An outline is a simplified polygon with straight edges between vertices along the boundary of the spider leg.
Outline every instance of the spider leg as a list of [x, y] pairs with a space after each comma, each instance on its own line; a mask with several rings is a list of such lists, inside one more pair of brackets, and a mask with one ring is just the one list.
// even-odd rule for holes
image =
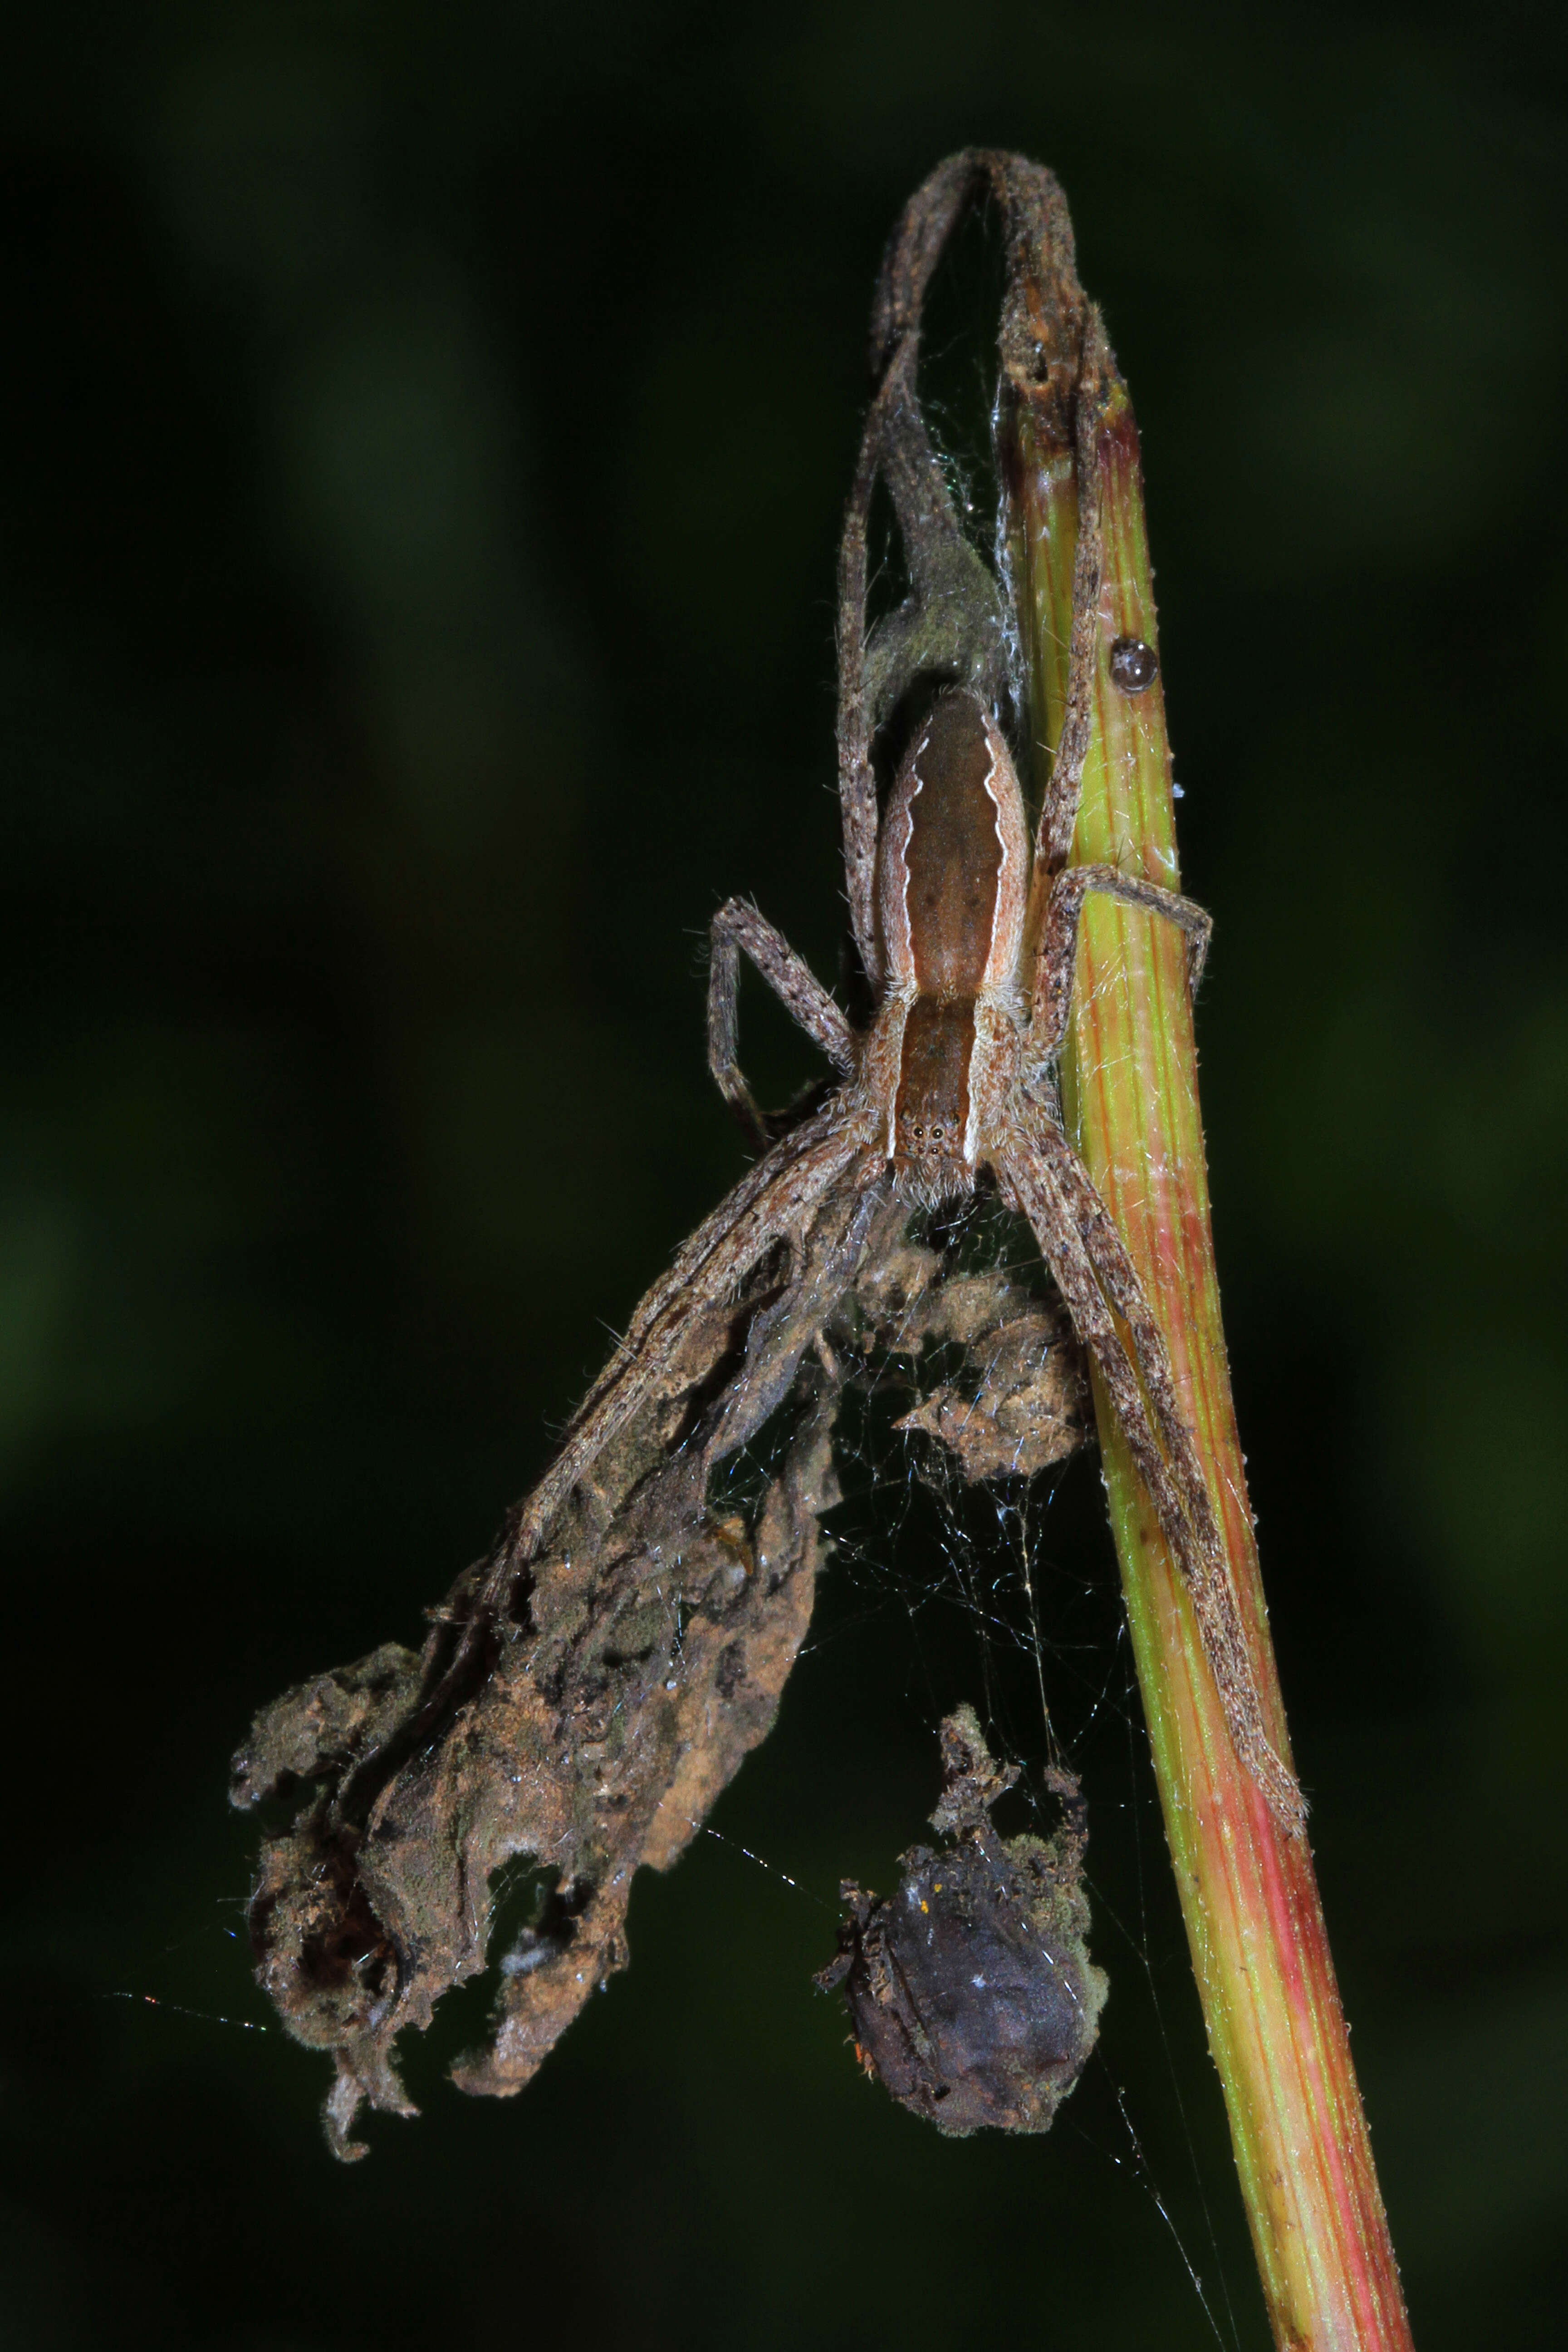
[[[902, 694], [923, 671], [973, 684], [994, 705], [1008, 689], [1006, 629], [997, 580], [967, 539], [920, 404], [918, 383], [921, 310], [930, 278], [958, 215], [1002, 161], [969, 152], [939, 167], [906, 212], [886, 254], [873, 306], [871, 355], [876, 389], [864, 429], [840, 546], [838, 586], [838, 766], [847, 890], [855, 939], [868, 979], [878, 989], [884, 978], [875, 906], [879, 807], [870, 744]], [[868, 629], [868, 519], [879, 478], [892, 504], [910, 585], [904, 603]]]
[[[1074, 564], [1068, 672], [1064, 714], [1038, 824], [1035, 858], [1037, 908], [1069, 854], [1092, 723], [1103, 632], [1099, 607], [1103, 564], [1098, 438], [1116, 372], [1101, 320], [1078, 287], [1065, 198], [1051, 173], [994, 151], [970, 149], [939, 165], [907, 205], [885, 254], [872, 310], [871, 359], [876, 389], [863, 436], [840, 548], [838, 617], [838, 762], [847, 892], [855, 937], [868, 978], [878, 988], [883, 976], [875, 918], [877, 794], [869, 745], [896, 699], [921, 670], [944, 671], [973, 683], [994, 704], [1010, 688], [1005, 595], [969, 544], [921, 411], [918, 385], [921, 315], [931, 277], [956, 223], [972, 199], [987, 190], [1002, 206], [1009, 248], [1008, 286], [1002, 316], [1003, 390], [1072, 407], [1079, 520]], [[911, 588], [903, 608], [867, 632], [868, 524], [877, 479], [884, 480], [895, 509]]]
[[[573, 1418], [553, 1464], [513, 1516], [480, 1592], [479, 1614], [492, 1614], [502, 1609], [512, 1578], [540, 1549], [552, 1520], [599, 1454], [643, 1403], [675, 1353], [694, 1316], [734, 1291], [766, 1251], [782, 1240], [798, 1245], [805, 1227], [824, 1193], [865, 1150], [867, 1139], [836, 1097], [770, 1150], [691, 1236], [639, 1305], [612, 1358]], [[883, 1162], [873, 1157], [866, 1172], [880, 1176]]]
[[[1298, 1783], [1267, 1737], [1261, 1703], [1209, 1493], [1190, 1433], [1182, 1417], [1164, 1339], [1113, 1221], [1065, 1139], [1042, 1118], [1034, 1121], [999, 1170], [1029, 1221], [1081, 1339], [1092, 1353], [1137, 1468], [1189, 1591], [1205, 1656], [1215, 1679], [1236, 1750], [1276, 1815], [1293, 1831], [1302, 1827], [1306, 1811]], [[1112, 1307], [1128, 1327], [1131, 1352], [1117, 1327]]]
[[1114, 374], [1114, 364], [1098, 310], [1088, 308], [1074, 394], [1075, 451], [1079, 516], [1072, 587], [1072, 615], [1064, 710], [1037, 830], [1034, 866], [1037, 887], [1047, 886], [1069, 856], [1081, 792], [1082, 772], [1093, 729], [1095, 695], [1103, 632], [1099, 606], [1103, 567], [1103, 531], [1097, 445], [1107, 388]]
[[866, 685], [865, 656], [868, 521], [873, 493], [880, 469], [889, 390], [885, 383], [874, 400], [863, 433], [839, 549], [837, 633], [837, 761], [847, 890], [853, 936], [868, 982], [879, 991], [883, 974], [875, 907], [879, 820], [876, 780], [869, 752], [875, 725]]
[[766, 1124], [740, 1068], [738, 1057], [737, 1010], [740, 957], [743, 951], [794, 1018], [844, 1075], [851, 1073], [855, 1058], [853, 1032], [838, 1005], [782, 935], [750, 904], [731, 898], [712, 919], [708, 1007], [708, 1046], [710, 1069], [719, 1087], [753, 1140], [764, 1149], [770, 1139]]
[[[873, 739], [912, 679], [927, 670], [973, 684], [994, 702], [1006, 685], [1005, 635], [996, 582], [963, 533], [917, 397], [915, 381], [920, 339], [918, 310], [905, 323], [893, 347], [867, 420], [840, 547], [838, 642], [838, 761], [847, 877], [854, 935], [868, 980], [879, 988], [883, 970], [874, 905], [879, 832], [877, 786], [869, 749]], [[867, 629], [868, 531], [872, 496], [880, 478], [891, 500], [910, 588], [901, 605]]]
[[1040, 937], [1034, 985], [1031, 1023], [1026, 1055], [1029, 1066], [1037, 1066], [1054, 1060], [1065, 1038], [1074, 977], [1079, 929], [1085, 898], [1093, 891], [1143, 908], [1173, 921], [1186, 934], [1189, 945], [1189, 983], [1194, 989], [1205, 963], [1214, 919], [1194, 900], [1104, 865], [1083, 865], [1060, 873], [1052, 887]]
[[747, 1333], [745, 1360], [726, 1395], [710, 1410], [699, 1438], [700, 1477], [758, 1433], [792, 1387], [807, 1349], [822, 1342], [823, 1327], [866, 1263], [881, 1264], [908, 1223], [908, 1206], [894, 1196], [891, 1170], [879, 1158], [877, 1166], [858, 1170], [827, 1187], [795, 1255], [788, 1279], [778, 1297], [754, 1315]]

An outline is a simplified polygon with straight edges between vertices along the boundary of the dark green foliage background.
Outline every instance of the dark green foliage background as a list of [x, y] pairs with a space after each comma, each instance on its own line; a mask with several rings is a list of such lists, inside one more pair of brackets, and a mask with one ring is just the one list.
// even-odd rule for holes
[[[0, 1439], [10, 1568], [0, 2334], [25, 2352], [568, 2340], [608, 2347], [1265, 2340], [1124, 1670], [1098, 1717], [1068, 1602], [1086, 1578], [1109, 1639], [1109, 1549], [1091, 1467], [1073, 1473], [1046, 1600], [1054, 1700], [1089, 1778], [1100, 1927], [1113, 1984], [1104, 2053], [1050, 2139], [942, 2143], [864, 2085], [813, 1993], [841, 1870], [886, 1885], [933, 1791], [938, 1706], [977, 1692], [957, 1610], [925, 1614], [842, 1572], [774, 1735], [731, 1790], [718, 1823], [812, 1894], [706, 1839], [672, 1877], [640, 1886], [635, 1964], [519, 2103], [490, 2106], [445, 2088], [416, 2052], [410, 2077], [427, 2111], [353, 2172], [328, 2161], [313, 2119], [324, 2069], [276, 2034], [117, 1997], [262, 2021], [239, 1936], [255, 1826], [226, 1811], [224, 1763], [254, 1705], [384, 1638], [417, 1639], [421, 1608], [535, 1471], [616, 1319], [740, 1169], [701, 1053], [702, 936], [731, 890], [754, 894], [823, 972], [835, 971], [841, 902], [831, 792], [832, 594], [836, 532], [858, 430], [865, 313], [882, 238], [919, 178], [973, 138], [1019, 146], [1058, 169], [1144, 435], [1188, 886], [1215, 910], [1217, 944], [1199, 1013], [1218, 1235], [1244, 1433], [1302, 1774], [1385, 2189], [1425, 2351], [1558, 2342], [1568, 2292], [1568, 1909], [1564, 1901], [1568, 75], [1561, 24], [1503, 5], [1203, 14], [1144, 5], [591, 9], [479, 4], [49, 9], [11, 13], [3, 121], [7, 341], [0, 435], [0, 695], [5, 718]], [[810, 1055], [749, 999], [749, 1059], [776, 1093]], [[478, 2029], [482, 1999], [442, 2029], [447, 2054]]]

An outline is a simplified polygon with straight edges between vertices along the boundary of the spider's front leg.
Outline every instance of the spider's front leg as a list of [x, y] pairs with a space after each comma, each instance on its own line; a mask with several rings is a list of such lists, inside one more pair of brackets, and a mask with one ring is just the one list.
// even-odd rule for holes
[[1145, 909], [1174, 923], [1187, 936], [1189, 983], [1194, 990], [1206, 961], [1214, 919], [1193, 899], [1106, 865], [1086, 865], [1063, 870], [1051, 887], [1037, 951], [1030, 1025], [1025, 1050], [1025, 1066], [1031, 1076], [1057, 1060], [1066, 1035], [1075, 970], [1079, 929], [1085, 899], [1092, 891]]
[[784, 937], [750, 904], [733, 898], [712, 919], [708, 1008], [709, 1064], [715, 1081], [754, 1143], [764, 1149], [771, 1139], [768, 1125], [741, 1070], [738, 1056], [738, 995], [740, 956], [743, 951], [797, 1023], [844, 1076], [850, 1076], [855, 1065], [854, 1034], [840, 1007]]

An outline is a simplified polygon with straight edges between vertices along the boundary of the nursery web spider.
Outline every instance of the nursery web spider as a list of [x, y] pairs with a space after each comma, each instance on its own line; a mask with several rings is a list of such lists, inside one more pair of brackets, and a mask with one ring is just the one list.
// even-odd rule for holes
[[[941, 164], [906, 210], [885, 260], [872, 320], [876, 384], [841, 546], [838, 757], [847, 894], [866, 1014], [854, 1023], [754, 907], [731, 899], [714, 918], [709, 1000], [710, 1066], [761, 1156], [645, 1298], [542, 1479], [435, 1612], [421, 1655], [394, 1643], [294, 1687], [259, 1713], [234, 1763], [237, 1804], [308, 1791], [287, 1832], [266, 1839], [249, 1918], [259, 1975], [291, 2034], [336, 2056], [328, 2134], [343, 2158], [360, 2105], [407, 2115], [394, 2044], [487, 1959], [502, 1865], [527, 1857], [540, 1874], [531, 1922], [505, 1954], [489, 2041], [455, 2071], [469, 2091], [520, 2090], [594, 1990], [626, 1961], [626, 1910], [635, 1871], [669, 1866], [769, 1724], [810, 1619], [847, 1360], [886, 1346], [911, 1363], [925, 1345], [988, 1350], [982, 1389], [938, 1390], [898, 1425], [935, 1430], [970, 1478], [1059, 1458], [1077, 1375], [1051, 1376], [1061, 1313], [999, 1276], [963, 1275], [907, 1234], [912, 1213], [991, 1193], [1027, 1221], [1110, 1403], [1187, 1589], [1235, 1747], [1266, 1801], [1290, 1830], [1304, 1818], [1297, 1784], [1269, 1741], [1213, 1506], [1160, 1328], [1116, 1225], [1064, 1132], [1057, 1079], [1085, 895], [1102, 892], [1184, 933], [1195, 972], [1210, 925], [1192, 901], [1107, 865], [1068, 865], [1094, 713], [1155, 675], [1154, 648], [1111, 635], [1101, 609], [1100, 436], [1115, 368], [1075, 274], [1066, 205], [1053, 178], [1021, 158], [970, 152]], [[956, 1837], [950, 1959], [992, 1930], [1007, 1984], [953, 2007], [942, 1971], [885, 2004], [906, 1955], [883, 1907], [858, 1906], [847, 1991], [871, 1997], [863, 2040], [897, 2095], [955, 2126], [1042, 2127], [1088, 2054], [1100, 1992], [1082, 1948], [1081, 1811], [1070, 1775], [1054, 1781], [1069, 1810], [1057, 1840], [993, 1840], [985, 1813], [1003, 1783], [963, 1712], [950, 1720], [949, 1788], [933, 1822]], [[954, 222], [981, 188], [998, 198], [1011, 252], [1000, 335], [1003, 473], [1026, 446], [1076, 473], [1078, 523], [1064, 705], [1032, 842], [1013, 751], [1024, 749], [1005, 536], [994, 571], [965, 538], [918, 401], [919, 324], [930, 277]], [[790, 1113], [763, 1118], [738, 1064], [737, 995], [742, 956], [752, 961], [835, 1067], [835, 1080]], [[715, 1508], [710, 1477], [763, 1430], [792, 1390], [800, 1408], [754, 1511]], [[868, 626], [868, 532], [878, 488], [885, 488], [909, 583], [898, 609]], [[1076, 2032], [1034, 1963], [1075, 1983]]]
[[[1079, 917], [1088, 893], [1101, 892], [1177, 925], [1187, 937], [1194, 979], [1208, 943], [1209, 917], [1190, 899], [1102, 864], [1068, 867], [1096, 673], [1113, 650], [1099, 620], [1101, 542], [1093, 434], [1113, 368], [1097, 314], [1085, 303], [1073, 398], [1080, 516], [1067, 715], [1032, 845], [1004, 721], [1012, 706], [1005, 589], [964, 538], [915, 394], [921, 309], [932, 268], [962, 202], [950, 172], [916, 197], [890, 247], [873, 317], [879, 374], [846, 523], [839, 579], [839, 770], [847, 891], [855, 945], [875, 1006], [860, 1029], [756, 908], [731, 898], [713, 919], [708, 1016], [709, 1059], [715, 1080], [763, 1151], [754, 1167], [690, 1238], [637, 1308], [616, 1352], [570, 1425], [558, 1460], [513, 1517], [488, 1572], [480, 1615], [502, 1614], [518, 1571], [539, 1552], [552, 1517], [657, 1381], [688, 1327], [781, 1246], [797, 1257], [806, 1228], [831, 1202], [843, 1234], [846, 1284], [878, 1202], [944, 1206], [990, 1185], [1026, 1220], [1107, 1391], [1187, 1586], [1237, 1749], [1279, 1817], [1298, 1827], [1305, 1812], [1295, 1780], [1268, 1740], [1211, 1499], [1159, 1327], [1123, 1241], [1064, 1130], [1055, 1070], [1067, 1031]], [[737, 988], [743, 953], [837, 1072], [826, 1101], [782, 1132], [758, 1110], [737, 1058]], [[867, 630], [868, 524], [879, 480], [889, 494], [911, 587], [900, 609]], [[909, 726], [907, 750], [880, 806], [872, 751], [891, 719]], [[1053, 181], [1023, 188], [1022, 206], [1060, 205]], [[994, 159], [964, 159], [973, 183]]]

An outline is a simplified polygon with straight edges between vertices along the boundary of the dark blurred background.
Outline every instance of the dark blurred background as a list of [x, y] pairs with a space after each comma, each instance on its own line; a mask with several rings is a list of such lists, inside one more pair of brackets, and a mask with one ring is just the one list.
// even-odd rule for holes
[[[421, 2121], [372, 2124], [367, 2163], [334, 2168], [315, 2123], [326, 2067], [278, 2034], [249, 1979], [242, 1913], [257, 1830], [225, 1809], [226, 1759], [260, 1701], [420, 1622], [530, 1477], [631, 1301], [743, 1163], [702, 1063], [703, 931], [723, 895], [748, 891], [830, 977], [842, 923], [831, 753], [834, 553], [863, 398], [864, 320], [882, 238], [934, 160], [972, 139], [1018, 146], [1058, 170], [1142, 425], [1187, 882], [1218, 920], [1199, 1024], [1227, 1323], [1288, 1699], [1386, 2198], [1422, 2347], [1559, 2343], [1568, 2274], [1568, 1916], [1563, 1773], [1568, 1398], [1564, 385], [1568, 344], [1568, 35], [1510, 5], [1271, 12], [929, 6], [57, 5], [6, 26], [0, 621], [5, 795], [0, 1441], [11, 1606], [0, 2326], [6, 2345], [275, 2352], [532, 2338], [619, 2346], [1263, 2345], [1266, 2333], [1130, 1693], [1093, 1465], [1062, 1481], [1041, 1575], [1047, 1681], [1092, 1805], [1098, 1954], [1113, 1975], [1101, 2054], [1048, 2139], [943, 2143], [863, 2084], [809, 1972], [828, 1956], [840, 1873], [886, 1885], [935, 1794], [935, 1713], [995, 1667], [928, 1562], [836, 1570], [778, 1725], [680, 1868], [633, 1900], [634, 1960], [516, 2104], [466, 2101], [439, 2071], [483, 2020], [478, 1988], [407, 2061]], [[813, 1065], [753, 993], [747, 1059], [775, 1096]], [[1096, 1664], [1070, 1644], [1089, 1606], [1106, 1641]]]

